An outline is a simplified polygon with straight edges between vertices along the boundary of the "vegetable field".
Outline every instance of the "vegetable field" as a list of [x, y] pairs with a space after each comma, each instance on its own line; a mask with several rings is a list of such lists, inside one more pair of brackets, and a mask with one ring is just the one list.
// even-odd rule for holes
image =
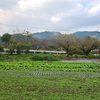
[[22, 61], [18, 62], [0, 62], [0, 100], [99, 100], [100, 98], [100, 63], [73, 63], [54, 61]]
[[53, 61], [54, 62], [50, 61], [34, 61], [32, 62], [0, 62], [0, 69], [3, 70], [24, 70], [39, 71], [57, 71], [72, 72], [100, 72], [100, 63], [70, 63], [66, 62], [68, 63], [63, 62]]

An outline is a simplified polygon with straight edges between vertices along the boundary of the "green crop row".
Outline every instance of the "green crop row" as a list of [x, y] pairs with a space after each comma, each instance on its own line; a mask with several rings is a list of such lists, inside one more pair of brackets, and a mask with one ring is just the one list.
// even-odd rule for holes
[[85, 71], [96, 72], [100, 72], [100, 63], [68, 63], [64, 62], [52, 61], [54, 62], [46, 61], [35, 61], [31, 62], [25, 61], [27, 62], [0, 62], [0, 69], [3, 70], [25, 70], [40, 71], [66, 71], [70, 72], [73, 71], [80, 72], [78, 71], [85, 72], [83, 71], [87, 72]]

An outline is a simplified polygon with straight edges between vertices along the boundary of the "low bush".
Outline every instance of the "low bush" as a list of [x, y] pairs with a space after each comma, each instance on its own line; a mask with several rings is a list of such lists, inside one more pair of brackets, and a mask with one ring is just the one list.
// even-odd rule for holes
[[55, 56], [56, 55], [48, 54], [34, 54], [32, 58], [31, 56], [31, 60], [38, 61], [45, 61], [43, 60], [48, 61], [57, 61], [61, 59]]
[[87, 56], [83, 55], [82, 58], [93, 59], [100, 59], [100, 56], [96, 56], [89, 54], [91, 55]]

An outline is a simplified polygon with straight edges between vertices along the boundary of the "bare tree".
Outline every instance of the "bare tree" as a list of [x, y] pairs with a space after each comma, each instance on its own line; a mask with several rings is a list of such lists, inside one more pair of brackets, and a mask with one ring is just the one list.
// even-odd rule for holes
[[83, 38], [78, 39], [78, 43], [80, 48], [87, 57], [91, 51], [92, 50], [97, 49], [98, 45], [98, 40], [95, 38], [93, 38], [88, 36]]
[[68, 58], [71, 53], [71, 48], [73, 44], [74, 46], [74, 44], [76, 40], [76, 39], [73, 35], [63, 34], [56, 37], [56, 42], [62, 49], [63, 51], [64, 49], [67, 54], [67, 56]]

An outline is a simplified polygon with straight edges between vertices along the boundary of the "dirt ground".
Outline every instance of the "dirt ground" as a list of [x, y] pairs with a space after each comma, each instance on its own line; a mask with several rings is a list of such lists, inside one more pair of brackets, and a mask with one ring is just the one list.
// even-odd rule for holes
[[100, 59], [69, 59], [67, 60], [62, 60], [62, 62], [80, 62], [91, 63], [89, 62], [96, 63], [100, 63]]

